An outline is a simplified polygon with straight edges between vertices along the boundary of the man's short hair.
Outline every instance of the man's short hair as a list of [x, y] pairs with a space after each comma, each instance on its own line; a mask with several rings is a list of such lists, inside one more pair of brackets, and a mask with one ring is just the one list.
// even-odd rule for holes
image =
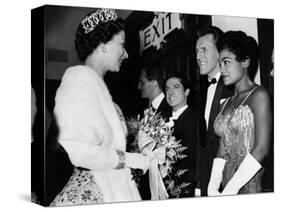
[[142, 71], [145, 71], [146, 75], [146, 77], [148, 80], [149, 81], [156, 80], [161, 90], [163, 90], [164, 84], [164, 79], [162, 70], [160, 66], [154, 65], [148, 65], [144, 67], [143, 66]]
[[165, 81], [165, 86], [167, 82], [170, 78], [176, 78], [180, 80], [180, 82], [183, 86], [185, 90], [187, 89], [191, 89], [191, 85], [187, 80], [187, 79], [182, 73], [176, 72], [172, 72], [171, 74], [170, 72]]
[[221, 43], [222, 38], [224, 33], [223, 32], [221, 29], [215, 26], [210, 26], [207, 28], [200, 29], [197, 31], [198, 39], [201, 37], [209, 34], [213, 35], [213, 38], [215, 42], [216, 47], [219, 48]]

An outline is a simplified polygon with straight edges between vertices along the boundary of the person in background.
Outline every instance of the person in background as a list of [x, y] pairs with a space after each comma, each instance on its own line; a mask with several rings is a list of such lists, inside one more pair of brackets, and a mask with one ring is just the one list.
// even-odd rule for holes
[[167, 103], [163, 90], [163, 84], [164, 82], [163, 75], [162, 71], [160, 67], [155, 65], [151, 65], [143, 68], [140, 75], [139, 80], [138, 88], [141, 92], [141, 97], [149, 100], [149, 105], [154, 108], [153, 109], [156, 115], [156, 113], [160, 113], [162, 117], [166, 120], [171, 116], [172, 111], [168, 104]]
[[[228, 98], [223, 105], [214, 123], [215, 132], [220, 136], [219, 146], [219, 150], [213, 164], [211, 176], [208, 188], [208, 196], [224, 195], [245, 194], [262, 192], [262, 180], [263, 168], [262, 164], [263, 160], [268, 153], [271, 139], [272, 127], [272, 115], [270, 97], [265, 88], [257, 85], [250, 79], [249, 74], [255, 72], [258, 66], [258, 46], [256, 41], [253, 37], [247, 36], [243, 31], [228, 31], [225, 34], [221, 43], [219, 60], [220, 62], [220, 68], [223, 79], [224, 85], [234, 85], [234, 95]], [[221, 183], [222, 190], [219, 189]]]
[[201, 121], [200, 126], [202, 127], [201, 132], [202, 140], [202, 146], [204, 150], [204, 153], [207, 159], [207, 164], [203, 164], [202, 170], [207, 169], [206, 179], [201, 181], [201, 195], [206, 197], [207, 193], [207, 189], [208, 181], [210, 176], [212, 165], [213, 160], [218, 150], [218, 137], [214, 131], [213, 124], [215, 118], [219, 112], [220, 105], [227, 97], [231, 96], [233, 92], [231, 88], [228, 87], [223, 84], [223, 80], [221, 76], [219, 64], [218, 60], [219, 56], [219, 53], [217, 48], [221, 41], [223, 34], [222, 30], [214, 26], [210, 26], [209, 28], [198, 31], [198, 38], [196, 44], [196, 51], [197, 61], [199, 69], [200, 75], [200, 105], [201, 111], [200, 110]]
[[59, 130], [59, 136], [58, 141], [63, 147], [68, 154], [70, 160], [75, 167], [73, 174], [64, 188], [56, 197], [50, 206], [76, 205], [83, 204], [103, 203], [141, 200], [138, 190], [135, 183], [132, 179], [130, 168], [146, 171], [150, 163], [150, 158], [137, 153], [130, 153], [126, 152], [126, 126], [124, 118], [120, 109], [113, 101], [108, 89], [104, 81], [104, 77], [107, 71], [114, 72], [119, 72], [123, 60], [127, 59], [128, 55], [124, 47], [125, 41], [124, 23], [121, 19], [117, 19], [117, 15], [114, 9], [101, 9], [87, 15], [80, 23], [77, 29], [76, 35], [75, 46], [79, 58], [84, 64], [71, 67], [67, 69], [63, 76], [61, 84], [56, 93], [54, 113], [56, 117]]
[[[163, 75], [162, 71], [159, 66], [153, 65], [148, 65], [143, 67], [140, 74], [139, 79], [138, 88], [141, 92], [141, 97], [149, 100], [149, 106], [147, 107], [152, 107], [155, 114], [159, 113], [166, 122], [171, 115], [172, 111], [170, 107], [167, 103], [163, 90], [163, 86], [164, 82]], [[139, 190], [143, 200], [151, 200], [151, 193], [149, 187], [149, 178], [148, 173], [144, 174], [145, 175], [140, 175], [139, 180]]]

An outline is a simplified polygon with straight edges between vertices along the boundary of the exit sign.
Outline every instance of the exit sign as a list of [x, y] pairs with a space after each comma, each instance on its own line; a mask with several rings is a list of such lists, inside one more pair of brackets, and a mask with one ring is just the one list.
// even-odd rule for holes
[[140, 52], [142, 52], [151, 46], [156, 46], [157, 49], [160, 49], [160, 45], [164, 38], [168, 33], [172, 31], [176, 28], [181, 28], [181, 24], [180, 17], [178, 13], [158, 13], [154, 18], [152, 24], [147, 27], [139, 32], [140, 40]]

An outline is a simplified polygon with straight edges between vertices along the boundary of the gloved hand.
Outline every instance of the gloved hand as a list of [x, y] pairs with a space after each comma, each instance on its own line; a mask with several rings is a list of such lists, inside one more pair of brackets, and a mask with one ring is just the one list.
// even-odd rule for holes
[[148, 135], [148, 134], [141, 130], [140, 130], [138, 134], [138, 144], [142, 154], [149, 157], [154, 160], [154, 159], [158, 160], [159, 165], [160, 164], [163, 164], [165, 161], [166, 150], [164, 146], [157, 147], [155, 150], [156, 142], [154, 142], [153, 138]]
[[227, 184], [222, 192], [222, 195], [231, 195], [238, 194], [239, 190], [250, 180], [251, 180], [254, 175], [262, 168], [261, 164], [249, 153], [248, 153], [233, 176], [229, 182]]
[[225, 164], [226, 161], [224, 159], [220, 158], [215, 158], [213, 162], [213, 165], [210, 180], [208, 186], [208, 196], [216, 196], [220, 195], [220, 192], [218, 191], [222, 180], [222, 174]]
[[166, 153], [166, 148], [163, 146], [161, 146], [159, 147], [153, 151], [151, 156], [153, 159], [157, 159], [158, 163], [159, 164], [161, 165], [165, 163]]
[[145, 156], [139, 153], [130, 153], [126, 152], [125, 155], [125, 166], [128, 167], [135, 169], [139, 169], [143, 170], [144, 174], [147, 171], [150, 165], [150, 162], [151, 158], [147, 156]]

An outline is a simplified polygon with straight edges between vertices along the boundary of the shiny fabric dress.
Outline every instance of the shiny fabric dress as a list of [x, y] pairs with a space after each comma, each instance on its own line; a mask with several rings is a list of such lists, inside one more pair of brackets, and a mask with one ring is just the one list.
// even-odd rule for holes
[[[223, 142], [226, 154], [225, 154], [224, 158], [226, 162], [223, 173], [222, 185], [223, 189], [229, 181], [233, 176], [239, 167], [241, 163], [249, 151], [250, 153], [253, 148], [255, 143], [255, 128], [254, 115], [252, 110], [245, 102], [254, 90], [256, 87], [249, 92], [249, 93], [239, 106], [229, 113], [227, 114], [223, 114], [224, 109], [226, 105], [230, 98], [227, 99], [221, 111], [216, 118], [214, 124], [214, 128], [215, 132], [219, 135]], [[261, 183], [263, 170], [260, 170], [251, 180], [240, 189], [239, 194], [251, 193], [255, 193], [262, 192], [262, 188]]]

